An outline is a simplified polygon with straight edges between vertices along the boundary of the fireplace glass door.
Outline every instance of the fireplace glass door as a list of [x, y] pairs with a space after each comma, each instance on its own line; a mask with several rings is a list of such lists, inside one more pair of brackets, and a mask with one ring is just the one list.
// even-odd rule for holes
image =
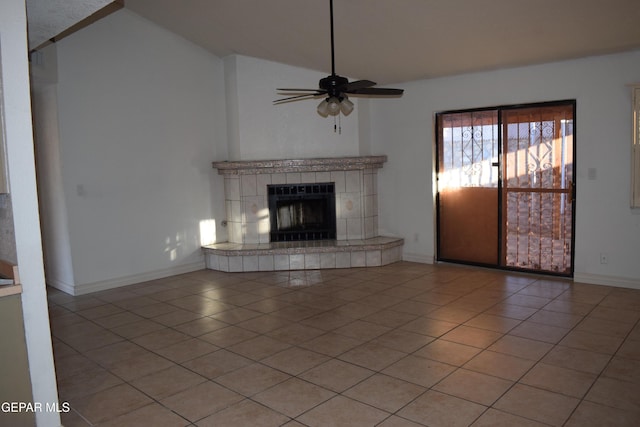
[[438, 254], [439, 260], [565, 275], [573, 275], [574, 173], [574, 119], [575, 103], [572, 101], [470, 111], [437, 114], [437, 168], [438, 190], [437, 196]]
[[336, 239], [335, 183], [314, 183], [312, 184], [301, 184], [267, 185], [270, 222], [270, 241], [275, 242]]

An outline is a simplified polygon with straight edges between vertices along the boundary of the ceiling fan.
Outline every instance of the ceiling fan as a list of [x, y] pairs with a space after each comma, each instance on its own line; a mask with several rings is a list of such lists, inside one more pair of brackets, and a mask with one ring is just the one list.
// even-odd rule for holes
[[297, 93], [299, 94], [274, 101], [274, 104], [280, 104], [288, 102], [321, 97], [326, 97], [318, 106], [317, 111], [322, 117], [335, 116], [341, 114], [348, 115], [353, 111], [354, 105], [348, 98], [348, 95], [384, 97], [400, 97], [403, 93], [403, 89], [379, 88], [373, 88], [377, 83], [367, 80], [358, 80], [349, 82], [347, 78], [337, 75], [335, 71], [334, 23], [333, 18], [333, 0], [330, 0], [331, 55], [331, 75], [321, 79], [317, 89], [302, 89], [282, 88], [276, 89], [280, 92]]

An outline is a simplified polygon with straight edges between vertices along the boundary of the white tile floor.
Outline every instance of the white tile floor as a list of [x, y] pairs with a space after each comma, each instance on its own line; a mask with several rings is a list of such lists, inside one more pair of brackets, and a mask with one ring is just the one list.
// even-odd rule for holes
[[377, 268], [256, 273], [226, 273], [207, 270], [78, 297], [51, 290], [48, 294], [60, 399], [70, 403], [72, 411], [63, 415], [64, 426], [388, 426], [640, 426], [640, 291], [575, 283], [566, 280], [463, 267], [402, 262]]

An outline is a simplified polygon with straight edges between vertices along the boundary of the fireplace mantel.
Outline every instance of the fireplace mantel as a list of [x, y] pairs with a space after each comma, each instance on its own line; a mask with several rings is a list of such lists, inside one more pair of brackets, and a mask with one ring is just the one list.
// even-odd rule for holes
[[276, 173], [305, 172], [343, 171], [354, 170], [375, 169], [382, 168], [383, 163], [387, 161], [387, 155], [382, 155], [378, 156], [343, 157], [335, 158], [321, 158], [299, 159], [236, 161], [229, 161], [213, 162], [213, 167], [222, 175], [272, 174]]

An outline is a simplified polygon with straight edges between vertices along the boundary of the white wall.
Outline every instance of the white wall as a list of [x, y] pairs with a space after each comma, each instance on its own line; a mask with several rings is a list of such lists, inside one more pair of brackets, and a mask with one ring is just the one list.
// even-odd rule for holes
[[[72, 288], [64, 291], [79, 294], [205, 267], [201, 250], [201, 237], [210, 242], [212, 236], [200, 236], [201, 222], [215, 219], [218, 241], [225, 238], [220, 222], [224, 217], [224, 205], [215, 201], [217, 195], [223, 200], [222, 180], [211, 167], [211, 162], [219, 156], [216, 147], [225, 136], [223, 65], [220, 59], [127, 10], [123, 9], [57, 43], [58, 77], [57, 91], [61, 187], [55, 196], [63, 198], [66, 209], [73, 274]], [[55, 232], [48, 230], [45, 239], [55, 238]], [[56, 207], [51, 204], [43, 208], [44, 213]], [[65, 286], [52, 280], [50, 284]]]
[[347, 117], [341, 116], [341, 132], [334, 132], [334, 121], [332, 117], [324, 118], [317, 114], [316, 109], [322, 98], [292, 102], [273, 106], [273, 101], [289, 95], [277, 93], [277, 88], [317, 88], [319, 80], [327, 74], [244, 56], [235, 56], [231, 58], [225, 58], [228, 74], [234, 73], [235, 79], [231, 84], [236, 86], [230, 91], [236, 99], [230, 102], [229, 114], [237, 114], [236, 118], [230, 122], [229, 135], [235, 135], [235, 141], [231, 139], [230, 160], [291, 159], [321, 157], [360, 156], [358, 125], [358, 116], [355, 112]]
[[[50, 335], [41, 244], [31, 120], [25, 4], [24, 0], [5, 0], [0, 5], [0, 48], [3, 91], [1, 101], [4, 105], [7, 154], [15, 236], [16, 251], [20, 277], [23, 287], [22, 302], [26, 340], [34, 402], [53, 403], [58, 401]], [[37, 424], [41, 426], [59, 426], [60, 422], [59, 413], [42, 411], [35, 414]]]
[[43, 243], [47, 282], [61, 289], [72, 289], [74, 281], [69, 234], [67, 210], [62, 182], [62, 160], [60, 156], [60, 147], [57, 108], [57, 63], [56, 44], [51, 44], [44, 50], [34, 55], [31, 64], [32, 85], [31, 89], [35, 146], [36, 150], [39, 197], [41, 209], [45, 214], [41, 216], [42, 231], [46, 237]]
[[[631, 98], [628, 84], [640, 81], [640, 51], [512, 69], [420, 81], [404, 84], [405, 94], [401, 99], [388, 103], [371, 103], [372, 151], [387, 153], [389, 160], [379, 175], [380, 231], [405, 237], [405, 258], [430, 262], [434, 255], [433, 150], [435, 136], [433, 122], [434, 115], [437, 111], [570, 99], [577, 100], [576, 133], [577, 150], [576, 157], [577, 175], [575, 279], [582, 281], [640, 288], [640, 212], [629, 209], [630, 179]], [[600, 264], [600, 252], [607, 252], [609, 264]], [[596, 179], [587, 179], [588, 168], [596, 168]]]

